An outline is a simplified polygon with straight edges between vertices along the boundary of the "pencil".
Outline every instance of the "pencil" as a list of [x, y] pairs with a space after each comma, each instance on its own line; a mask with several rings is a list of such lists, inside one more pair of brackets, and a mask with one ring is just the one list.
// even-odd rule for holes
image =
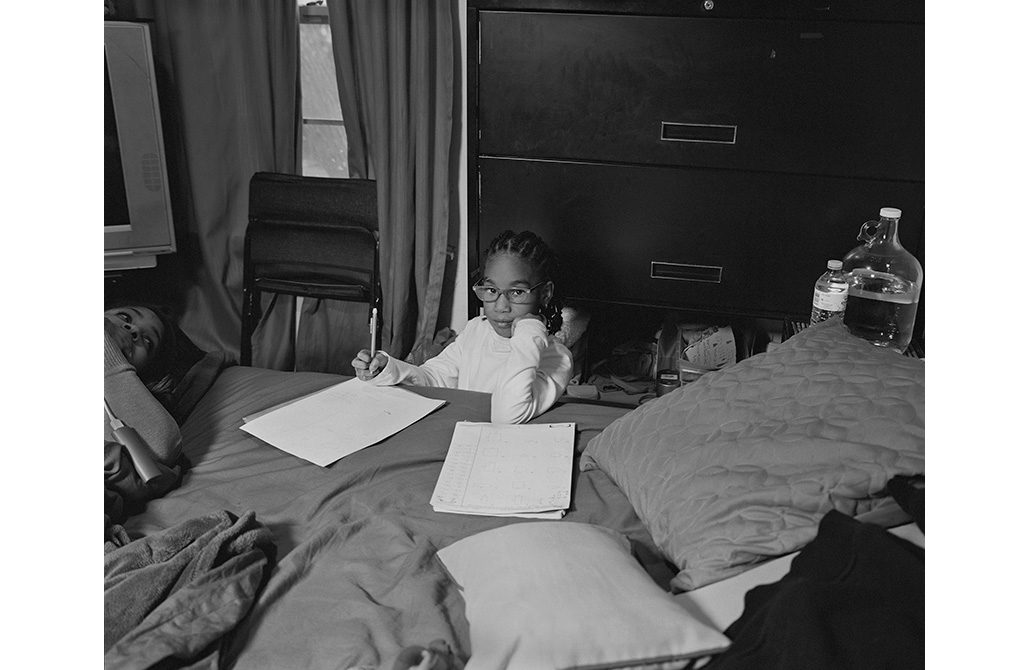
[[369, 366], [371, 367], [371, 360], [375, 357], [377, 352], [376, 345], [376, 337], [378, 317], [378, 312], [377, 308], [373, 307], [370, 325], [370, 362]]

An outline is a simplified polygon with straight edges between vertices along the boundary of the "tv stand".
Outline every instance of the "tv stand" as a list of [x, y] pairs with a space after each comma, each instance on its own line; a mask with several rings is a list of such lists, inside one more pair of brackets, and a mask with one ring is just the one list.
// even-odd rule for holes
[[122, 254], [118, 255], [105, 255], [104, 260], [104, 266], [105, 272], [114, 271], [155, 268], [157, 264], [157, 256], [153, 254]]

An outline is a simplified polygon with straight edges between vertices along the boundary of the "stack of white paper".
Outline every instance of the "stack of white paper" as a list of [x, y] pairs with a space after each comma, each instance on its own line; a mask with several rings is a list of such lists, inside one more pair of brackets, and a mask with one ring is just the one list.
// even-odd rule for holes
[[379, 387], [355, 378], [294, 401], [246, 418], [242, 429], [277, 448], [321, 466], [328, 466], [340, 458], [381, 441], [419, 420], [443, 404], [444, 400], [427, 398], [399, 387]]
[[519, 425], [465, 422], [457, 422], [443, 466], [431, 499], [433, 510], [443, 512], [496, 516], [516, 516], [532, 518], [561, 518], [570, 505], [575, 423]]

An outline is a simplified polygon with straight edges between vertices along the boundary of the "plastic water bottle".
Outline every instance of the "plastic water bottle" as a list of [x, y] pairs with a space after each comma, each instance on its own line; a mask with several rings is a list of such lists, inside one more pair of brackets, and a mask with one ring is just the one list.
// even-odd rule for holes
[[862, 243], [843, 258], [844, 269], [848, 274], [850, 286], [844, 321], [850, 332], [878, 346], [887, 347], [903, 353], [911, 343], [923, 279], [923, 270], [917, 259], [900, 245], [898, 231], [901, 209], [885, 207], [880, 210], [880, 220], [863, 223], [858, 238]]
[[848, 277], [842, 270], [843, 265], [841, 260], [828, 260], [827, 265], [827, 271], [816, 281], [814, 290], [810, 323], [815, 324], [833, 318], [842, 318], [845, 312], [849, 289]]

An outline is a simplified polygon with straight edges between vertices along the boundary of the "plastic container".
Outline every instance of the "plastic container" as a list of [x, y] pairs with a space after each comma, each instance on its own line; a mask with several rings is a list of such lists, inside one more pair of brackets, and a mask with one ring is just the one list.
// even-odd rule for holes
[[663, 369], [658, 372], [656, 384], [656, 395], [661, 396], [679, 387], [680, 383], [679, 374], [677, 370], [669, 369]]
[[815, 283], [812, 305], [810, 324], [815, 324], [833, 318], [842, 318], [844, 314], [848, 296], [849, 288], [848, 278], [842, 269], [842, 260], [828, 260], [827, 265], [827, 270]]
[[680, 384], [683, 385], [696, 381], [705, 374], [714, 370], [710, 368], [697, 365], [685, 359], [680, 359], [678, 364], [679, 380]]
[[918, 260], [901, 245], [898, 232], [901, 210], [890, 207], [880, 209], [880, 221], [869, 221], [863, 224], [857, 239], [864, 243], [847, 254], [843, 260], [843, 270], [847, 272], [850, 286], [843, 322], [852, 333], [867, 340], [877, 346], [887, 347], [903, 353], [911, 342], [923, 280], [923, 270]]

